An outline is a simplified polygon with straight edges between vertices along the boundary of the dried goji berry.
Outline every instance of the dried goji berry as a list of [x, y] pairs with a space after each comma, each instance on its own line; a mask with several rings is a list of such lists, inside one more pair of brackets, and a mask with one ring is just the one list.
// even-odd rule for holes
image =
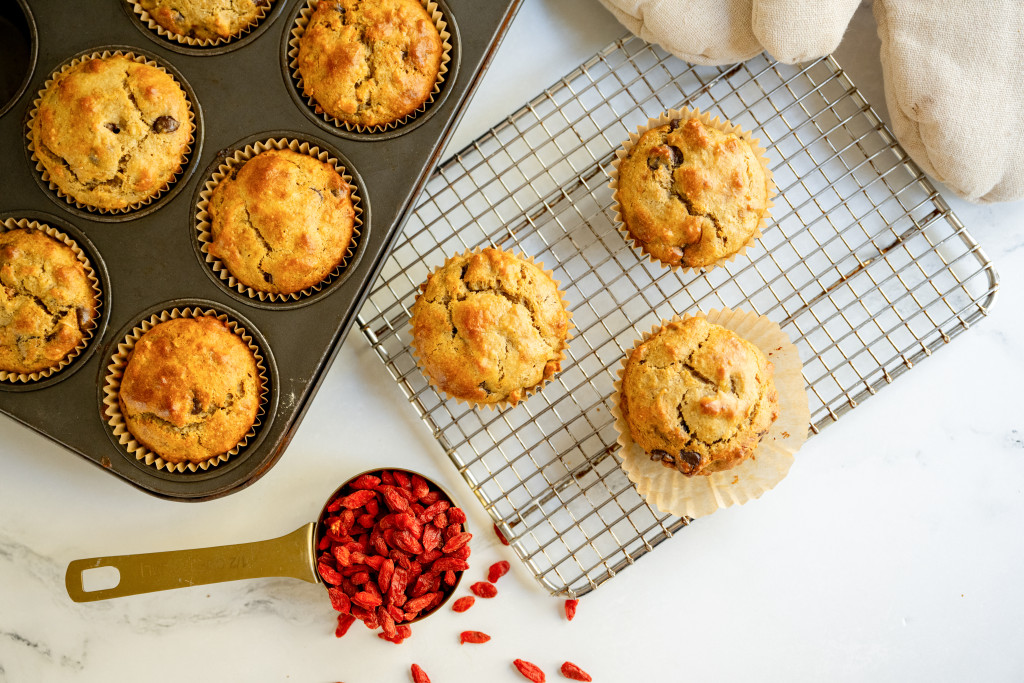
[[494, 598], [497, 594], [497, 589], [493, 584], [483, 581], [474, 583], [470, 587], [471, 591], [476, 595], [482, 598]]
[[399, 608], [394, 605], [388, 605], [387, 610], [394, 620], [395, 620], [396, 624], [406, 619], [405, 612]]
[[418, 612], [424, 609], [433, 602], [438, 593], [428, 593], [410, 600], [405, 604], [404, 609], [409, 612]]
[[448, 557], [442, 557], [434, 562], [431, 568], [432, 570], [437, 572], [450, 571], [466, 571], [469, 567], [468, 563], [464, 560]]
[[351, 552], [345, 546], [337, 545], [331, 548], [331, 551], [337, 562], [340, 567], [346, 567], [350, 565], [351, 561]]
[[461, 508], [455, 507], [451, 507], [447, 512], [447, 517], [450, 524], [458, 524], [460, 525], [466, 523], [467, 517], [465, 513]]
[[466, 560], [470, 555], [470, 546], [467, 544], [450, 553], [447, 554], [448, 557], [462, 560]]
[[413, 555], [418, 555], [424, 551], [422, 544], [410, 533], [404, 530], [396, 532], [393, 536], [394, 541], [393, 545], [400, 549]]
[[317, 546], [318, 551], [322, 551], [326, 550], [330, 547], [332, 542], [330, 536], [324, 535], [319, 539]]
[[368, 556], [365, 561], [365, 564], [375, 571], [379, 572], [384, 563], [388, 558], [384, 556], [378, 555], [374, 555], [372, 556]]
[[361, 585], [367, 583], [369, 580], [369, 573], [366, 571], [359, 571], [355, 573], [350, 577], [350, 579], [354, 585]]
[[442, 530], [431, 523], [423, 527], [422, 539], [421, 541], [425, 550], [429, 551], [437, 548], [441, 545], [442, 535]]
[[383, 484], [390, 485], [394, 485], [395, 481], [394, 472], [386, 470], [380, 473], [380, 477]]
[[405, 639], [400, 636], [389, 637], [389, 636], [382, 632], [377, 634], [378, 638], [390, 642], [394, 644], [402, 644]]
[[413, 683], [431, 683], [430, 679], [420, 666], [415, 663], [411, 665], [411, 674]]
[[441, 496], [440, 491], [431, 491], [421, 497], [421, 501], [426, 505], [430, 505], [440, 500]]
[[420, 523], [426, 523], [431, 521], [440, 513], [448, 509], [450, 505], [447, 501], [439, 500], [430, 504], [419, 516]]
[[384, 634], [391, 638], [397, 637], [397, 632], [394, 619], [387, 609], [383, 608], [378, 608], [378, 620]]
[[513, 663], [517, 670], [526, 678], [534, 683], [545, 683], [546, 677], [543, 671], [533, 663], [520, 659], [516, 659]]
[[346, 496], [341, 499], [341, 505], [346, 508], [351, 510], [360, 508], [364, 506], [371, 500], [375, 498], [375, 492], [368, 490], [358, 490]]
[[377, 489], [383, 493], [385, 503], [393, 510], [401, 512], [409, 510], [409, 501], [395, 486], [382, 486]]
[[342, 576], [333, 568], [321, 562], [318, 565], [318, 571], [321, 577], [327, 584], [338, 585], [342, 582]]
[[395, 567], [394, 560], [388, 559], [383, 561], [379, 569], [377, 580], [377, 583], [382, 593], [387, 594], [394, 571]]
[[494, 524], [493, 527], [494, 532], [498, 538], [503, 545], [508, 546], [509, 542], [496, 524]]
[[453, 586], [457, 581], [457, 574], [453, 571], [446, 571], [444, 575], [444, 581], [446, 585]]
[[460, 644], [470, 643], [473, 644], [479, 644], [488, 642], [491, 638], [490, 636], [482, 632], [476, 631], [463, 631], [460, 635]]
[[381, 598], [365, 591], [362, 591], [352, 596], [351, 601], [366, 609], [370, 609], [378, 606], [382, 604]]
[[446, 512], [440, 512], [433, 518], [433, 523], [440, 528], [446, 528], [449, 524]]
[[397, 628], [398, 636], [404, 639], [411, 637], [411, 627], [406, 624], [400, 624], [395, 628]]
[[408, 574], [406, 570], [397, 566], [394, 570], [388, 593], [388, 602], [398, 604], [397, 600], [399, 596], [404, 595], [406, 589], [408, 578]]
[[475, 602], [475, 598], [472, 596], [464, 596], [454, 601], [452, 608], [453, 611], [461, 613], [466, 611], [472, 607]]
[[576, 665], [570, 662], [564, 662], [561, 667], [561, 672], [564, 677], [568, 679], [577, 681], [590, 682], [593, 680], [591, 676], [585, 672]]
[[343, 613], [348, 613], [350, 610], [350, 602], [348, 596], [339, 588], [332, 587], [327, 590], [333, 608], [337, 611]]
[[575, 599], [567, 599], [565, 602], [564, 608], [566, 619], [571, 622], [575, 616], [578, 606], [579, 600]]
[[510, 562], [502, 560], [491, 565], [488, 572], [488, 582], [495, 583], [510, 570]]
[[472, 537], [472, 534], [468, 532], [461, 532], [452, 536], [444, 545], [442, 549], [444, 553], [450, 553], [466, 545]]
[[425, 565], [429, 566], [435, 561], [442, 557], [442, 552], [436, 548], [432, 550], [426, 550], [422, 553], [416, 556], [416, 560], [421, 566]]
[[349, 488], [358, 490], [363, 489], [374, 489], [381, 484], [381, 478], [368, 474], [364, 474], [349, 483]]
[[335, 633], [336, 637], [340, 638], [346, 634], [352, 624], [356, 621], [355, 617], [349, 614], [339, 614], [338, 619], [338, 624]]
[[429, 486], [423, 478], [414, 474], [411, 479], [412, 489], [415, 500], [421, 500], [423, 496], [429, 492]]

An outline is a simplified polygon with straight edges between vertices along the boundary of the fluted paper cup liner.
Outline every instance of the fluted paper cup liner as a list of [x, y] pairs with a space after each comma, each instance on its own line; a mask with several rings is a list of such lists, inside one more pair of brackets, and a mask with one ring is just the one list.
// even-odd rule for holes
[[75, 240], [63, 232], [53, 227], [35, 220], [10, 218], [0, 223], [0, 233], [16, 229], [39, 230], [51, 238], [66, 245], [74, 252], [76, 259], [83, 267], [94, 294], [94, 308], [92, 317], [82, 328], [83, 338], [73, 350], [52, 367], [30, 373], [18, 373], [0, 370], [0, 381], [16, 383], [26, 383], [38, 381], [50, 377], [69, 365], [87, 348], [95, 333], [101, 319], [100, 313], [104, 297], [99, 278], [85, 253]]
[[[242, 325], [226, 314], [207, 308], [186, 307], [167, 309], [151, 316], [134, 326], [125, 338], [117, 344], [117, 350], [108, 363], [103, 392], [103, 416], [121, 446], [137, 460], [161, 470], [179, 472], [205, 470], [227, 461], [238, 454], [256, 434], [265, 416], [270, 387], [266, 362], [257, 343]], [[171, 463], [138, 442], [128, 430], [119, 402], [119, 391], [124, 372], [135, 345], [144, 334], [158, 324], [177, 318], [196, 318], [210, 316], [222, 321], [247, 344], [256, 361], [260, 384], [259, 389], [259, 407], [253, 425], [235, 447], [224, 453], [198, 463], [192, 462]]]
[[[574, 327], [571, 312], [564, 293], [560, 288], [560, 282], [554, 278], [553, 271], [545, 270], [543, 262], [538, 262], [522, 253], [506, 252], [525, 262], [532, 264], [542, 271], [555, 284], [560, 302], [567, 315], [567, 326], [566, 335], [557, 351], [558, 369], [549, 377], [544, 378], [532, 387], [523, 387], [523, 397], [515, 401], [505, 400], [489, 403], [479, 402], [450, 394], [437, 386], [426, 370], [421, 351], [417, 347], [415, 333], [411, 337], [410, 348], [418, 366], [433, 388], [444, 396], [456, 400], [457, 404], [465, 403], [475, 408], [485, 407], [491, 410], [501, 410], [524, 401], [539, 391], [561, 371], [561, 365], [565, 358]], [[445, 268], [448, 264], [457, 259], [480, 253], [485, 247], [479, 247], [451, 256], [440, 266], [434, 269], [426, 281], [420, 285], [416, 300], [425, 292], [429, 278]], [[410, 317], [410, 327], [413, 321]]]
[[300, 11], [292, 28], [288, 54], [290, 72], [298, 92], [308, 105], [312, 109], [328, 123], [345, 130], [360, 133], [378, 133], [395, 129], [409, 122], [426, 110], [440, 92], [448, 72], [448, 65], [451, 60], [451, 33], [446, 29], [448, 25], [437, 3], [430, 0], [420, 0], [423, 6], [434, 22], [442, 43], [442, 53], [436, 82], [427, 100], [410, 114], [391, 122], [369, 126], [360, 125], [344, 121], [324, 111], [314, 98], [307, 95], [298, 61], [300, 41], [320, 0], [306, 0], [306, 6]]
[[[633, 132], [617, 151], [613, 160], [609, 186], [614, 191], [614, 202], [612, 207], [615, 225], [626, 241], [648, 258], [650, 262], [659, 264], [684, 273], [710, 270], [715, 267], [733, 261], [760, 238], [765, 228], [773, 203], [772, 199], [776, 192], [776, 188], [770, 168], [766, 150], [759, 145], [759, 140], [727, 120], [722, 122], [718, 117], [712, 118], [709, 113], [685, 107], [681, 109], [673, 109], [663, 113], [657, 119], [653, 118]], [[670, 264], [660, 260], [648, 251], [645, 244], [631, 234], [624, 218], [619, 196], [619, 172], [620, 164], [643, 134], [653, 129], [666, 125], [675, 120], [683, 121], [697, 117], [705, 126], [719, 130], [727, 134], [734, 134], [749, 145], [762, 168], [766, 179], [766, 207], [755, 230], [744, 244], [735, 252], [711, 264], [703, 266], [690, 266]]]
[[[285, 138], [272, 138], [245, 146], [224, 160], [206, 182], [197, 205], [195, 219], [199, 245], [205, 262], [218, 277], [230, 287], [252, 299], [271, 302], [296, 301], [319, 291], [337, 279], [345, 270], [357, 249], [361, 235], [362, 215], [361, 198], [352, 177], [341, 162], [326, 151], [308, 142]], [[285, 149], [304, 154], [331, 165], [350, 188], [350, 199], [355, 213], [352, 237], [344, 258], [323, 280], [309, 288], [286, 294], [257, 290], [238, 281], [231, 273], [221, 260], [210, 254], [209, 248], [213, 241], [212, 226], [208, 210], [210, 201], [218, 184], [252, 158], [265, 151]]]
[[[26, 128], [27, 145], [36, 170], [53, 193], [78, 209], [95, 213], [107, 215], [126, 214], [151, 204], [170, 189], [186, 170], [195, 142], [196, 126], [194, 104], [188, 92], [180, 83], [176, 77], [157, 62], [144, 56], [121, 50], [103, 50], [72, 59], [62, 66], [47, 79], [34, 100], [28, 116]], [[181, 158], [179, 167], [170, 180], [158, 190], [144, 199], [119, 209], [107, 209], [86, 204], [63, 192], [52, 180], [49, 174], [36, 152], [35, 143], [35, 121], [42, 98], [51, 85], [70, 69], [84, 62], [94, 59], [108, 58], [113, 56], [123, 56], [138, 63], [158, 68], [173, 79], [184, 95], [188, 110], [189, 141]]]
[[[620, 410], [622, 376], [632, 350], [624, 358], [616, 381], [611, 410], [618, 433], [619, 455], [624, 471], [647, 501], [664, 513], [692, 519], [708, 515], [721, 508], [754, 500], [777, 485], [787, 474], [794, 461], [794, 455], [807, 439], [810, 415], [801, 362], [797, 349], [777, 324], [763, 316], [726, 308], [696, 315], [732, 331], [761, 350], [774, 366], [774, 381], [778, 397], [779, 416], [762, 439], [752, 456], [731, 469], [710, 474], [688, 477], [651, 459], [631, 438], [629, 427]], [[653, 328], [635, 343], [634, 349], [659, 332], [666, 323], [682, 320], [677, 316]]]
[[198, 38], [180, 34], [169, 30], [155, 21], [154, 19], [138, 0], [131, 0], [129, 4], [132, 11], [143, 24], [162, 38], [190, 47], [203, 48], [220, 46], [230, 43], [243, 37], [255, 29], [263, 21], [273, 5], [274, 0], [268, 0], [264, 3], [257, 3], [257, 11], [250, 22], [231, 35], [225, 37], [209, 38]]

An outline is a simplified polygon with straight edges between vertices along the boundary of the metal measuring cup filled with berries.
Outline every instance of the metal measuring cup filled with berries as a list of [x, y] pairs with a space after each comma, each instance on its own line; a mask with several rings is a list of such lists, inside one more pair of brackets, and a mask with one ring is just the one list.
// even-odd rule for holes
[[[329, 497], [315, 522], [311, 522], [282, 537], [264, 541], [215, 547], [73, 560], [68, 566], [65, 579], [67, 591], [74, 602], [87, 602], [171, 589], [251, 578], [288, 577], [324, 584], [339, 618], [360, 619], [371, 629], [381, 628], [384, 639], [406, 638], [407, 625], [424, 618], [441, 607], [455, 591], [468, 565], [470, 532], [466, 531], [466, 516], [445, 490], [429, 479], [410, 470], [392, 468], [370, 470], [348, 480]], [[83, 572], [102, 567], [114, 567], [120, 574], [117, 586], [87, 592], [83, 586]]]

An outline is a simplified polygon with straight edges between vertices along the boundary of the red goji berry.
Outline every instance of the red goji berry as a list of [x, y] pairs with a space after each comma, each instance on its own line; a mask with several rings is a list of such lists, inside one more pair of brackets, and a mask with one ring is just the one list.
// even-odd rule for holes
[[394, 571], [395, 567], [394, 560], [388, 559], [383, 561], [378, 571], [377, 583], [382, 593], [387, 594]]
[[339, 585], [342, 580], [342, 576], [333, 568], [321, 562], [318, 565], [318, 571], [322, 579], [327, 583], [334, 585]]
[[397, 637], [397, 632], [394, 619], [387, 609], [382, 607], [378, 609], [378, 620], [384, 634], [391, 638]]
[[461, 508], [455, 507], [451, 507], [447, 512], [447, 516], [449, 524], [457, 524], [461, 525], [466, 523], [467, 517], [465, 513]]
[[423, 496], [429, 492], [429, 486], [423, 478], [414, 474], [411, 479], [412, 489], [415, 500], [421, 500]]
[[564, 662], [560, 669], [563, 676], [568, 679], [577, 681], [590, 682], [594, 679], [575, 664], [568, 662]]
[[506, 546], [510, 545], [508, 541], [503, 534], [496, 524], [494, 524], [493, 527], [494, 532], [498, 538], [501, 543]]
[[566, 619], [571, 622], [575, 616], [578, 606], [579, 600], [575, 599], [567, 599], [565, 602], [564, 608]]
[[430, 504], [419, 516], [420, 523], [426, 523], [431, 521], [440, 513], [448, 509], [450, 505], [447, 501], [439, 500]]
[[490, 566], [488, 573], [488, 582], [495, 583], [510, 570], [510, 563], [504, 560], [495, 563]]
[[475, 602], [475, 598], [472, 596], [465, 596], [458, 599], [453, 603], [452, 610], [459, 613], [465, 612], [473, 606]]
[[339, 588], [332, 587], [327, 590], [333, 608], [337, 611], [343, 613], [348, 613], [350, 610], [350, 602], [348, 596]]
[[381, 598], [365, 591], [363, 591], [355, 594], [351, 599], [351, 601], [367, 609], [372, 609], [382, 604]]
[[367, 504], [371, 500], [375, 498], [375, 491], [365, 490], [359, 490], [346, 496], [341, 499], [341, 506], [351, 510], [361, 508]]
[[388, 600], [390, 603], [399, 604], [397, 601], [399, 596], [403, 596], [405, 592], [408, 580], [408, 572], [404, 569], [400, 567], [395, 567], [388, 592]]
[[437, 572], [450, 571], [464, 571], [470, 568], [466, 560], [448, 557], [442, 557], [434, 562], [431, 568], [432, 570]]
[[379, 572], [384, 564], [384, 562], [389, 559], [385, 556], [377, 555], [367, 556], [365, 563], [366, 565], [375, 571]]
[[466, 545], [472, 537], [472, 534], [468, 532], [461, 532], [452, 536], [444, 545], [442, 549], [444, 553], [450, 553]]
[[358, 571], [350, 577], [350, 579], [354, 585], [361, 585], [367, 583], [369, 580], [369, 573], [366, 571]]
[[378, 638], [390, 642], [394, 644], [402, 644], [405, 639], [400, 636], [389, 637], [389, 636], [382, 632], [377, 634]]
[[383, 484], [390, 485], [394, 486], [395, 482], [394, 472], [386, 470], [380, 473], [380, 477]]
[[393, 535], [394, 542], [394, 546], [412, 555], [418, 555], [424, 551], [422, 544], [410, 532], [402, 530]]
[[411, 627], [407, 624], [400, 624], [395, 628], [397, 628], [398, 636], [404, 639], [411, 637]]
[[384, 501], [391, 510], [400, 512], [409, 511], [409, 502], [407, 498], [399, 492], [401, 491], [393, 486], [382, 486], [378, 490], [382, 492], [384, 496]]
[[471, 591], [476, 595], [482, 598], [494, 598], [497, 594], [497, 589], [493, 584], [483, 581], [474, 583], [470, 587]]
[[423, 566], [428, 566], [442, 557], [442, 552], [436, 548], [432, 550], [426, 550], [422, 553], [416, 556], [416, 562]]
[[426, 505], [430, 505], [440, 500], [441, 496], [440, 491], [431, 491], [421, 497], [421, 501]]
[[453, 571], [446, 571], [444, 575], [444, 581], [446, 585], [452, 586], [456, 583], [457, 579], [457, 574]]
[[433, 523], [440, 528], [444, 528], [449, 526], [446, 512], [440, 512], [433, 518]]
[[520, 659], [516, 659], [513, 663], [517, 670], [526, 678], [534, 683], [545, 683], [546, 677], [543, 671], [533, 663]]
[[339, 567], [348, 567], [351, 563], [351, 551], [344, 546], [336, 545], [331, 548], [331, 551], [336, 560]]
[[405, 611], [410, 612], [418, 612], [424, 609], [433, 602], [438, 593], [427, 593], [419, 597], [409, 600], [404, 607]]
[[395, 620], [396, 624], [407, 619], [404, 611], [394, 605], [388, 605], [387, 610], [391, 617]]
[[338, 624], [335, 633], [336, 637], [341, 638], [346, 634], [352, 624], [356, 621], [355, 617], [349, 614], [339, 614], [338, 619]]
[[463, 560], [467, 560], [471, 553], [469, 545], [465, 545], [452, 552], [447, 554], [448, 557]]
[[324, 535], [319, 539], [317, 546], [318, 551], [322, 551], [326, 550], [331, 546], [332, 540], [328, 535]]
[[491, 638], [490, 636], [482, 632], [476, 631], [463, 631], [460, 635], [460, 644], [470, 643], [473, 644], [479, 644], [488, 642]]
[[420, 666], [415, 663], [411, 665], [411, 674], [413, 683], [431, 683], [430, 679]]
[[422, 540], [422, 544], [425, 550], [428, 551], [438, 548], [441, 544], [442, 536], [442, 530], [431, 523], [423, 527]]

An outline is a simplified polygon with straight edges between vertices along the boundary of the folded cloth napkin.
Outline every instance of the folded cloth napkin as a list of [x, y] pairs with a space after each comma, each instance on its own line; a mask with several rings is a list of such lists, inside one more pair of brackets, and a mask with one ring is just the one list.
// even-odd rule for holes
[[[874, 0], [874, 12], [881, 41], [881, 58], [886, 95], [894, 134], [922, 169], [968, 200], [986, 202], [1024, 199], [1024, 115], [1024, 9], [1023, 0], [991, 0], [969, 4], [958, 0]], [[726, 64], [746, 60], [765, 50], [783, 63], [805, 62], [834, 51], [861, 0], [600, 0], [630, 31], [687, 61], [699, 64]]]

